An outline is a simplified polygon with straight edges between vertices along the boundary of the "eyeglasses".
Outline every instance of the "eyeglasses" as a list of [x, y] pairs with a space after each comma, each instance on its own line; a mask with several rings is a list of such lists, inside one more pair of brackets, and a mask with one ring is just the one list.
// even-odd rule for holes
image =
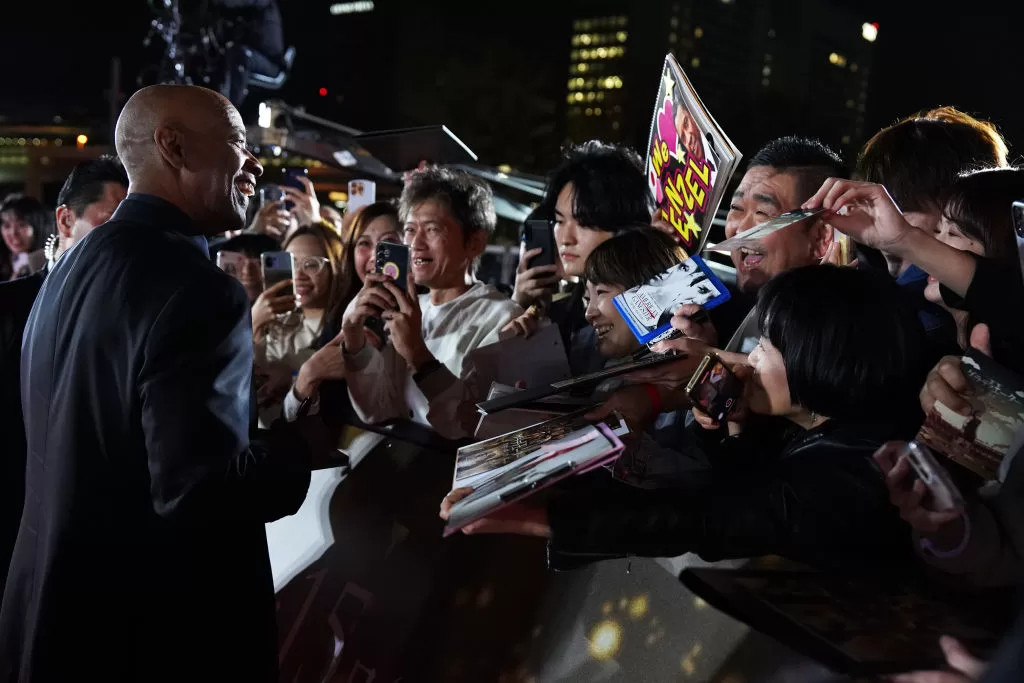
[[300, 259], [296, 259], [295, 264], [296, 269], [310, 276], [315, 276], [322, 272], [329, 264], [329, 259], [325, 257], [319, 257], [311, 256]]

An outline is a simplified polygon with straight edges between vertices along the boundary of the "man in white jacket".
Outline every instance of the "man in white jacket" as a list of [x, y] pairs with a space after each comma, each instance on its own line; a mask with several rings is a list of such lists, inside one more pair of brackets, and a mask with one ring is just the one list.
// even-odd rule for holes
[[[473, 381], [473, 372], [466, 359], [472, 350], [498, 341], [500, 330], [523, 310], [492, 286], [475, 281], [471, 274], [473, 263], [483, 253], [496, 222], [492, 191], [484, 183], [463, 172], [433, 168], [414, 174], [403, 191], [400, 206], [405, 244], [410, 247], [411, 273], [406, 292], [383, 275], [369, 275], [362, 291], [346, 310], [342, 328], [343, 347], [350, 398], [358, 416], [368, 424], [407, 418], [430, 427], [444, 437], [454, 439], [473, 435], [464, 405], [483, 399], [488, 387]], [[380, 351], [366, 341], [364, 324], [370, 315], [383, 318], [391, 339]], [[416, 296], [414, 285], [427, 288], [429, 293]]]

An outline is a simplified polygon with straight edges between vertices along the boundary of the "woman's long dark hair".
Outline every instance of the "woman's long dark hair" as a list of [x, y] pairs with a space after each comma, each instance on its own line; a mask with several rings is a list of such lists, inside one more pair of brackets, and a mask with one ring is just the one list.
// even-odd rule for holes
[[297, 238], [303, 236], [311, 236], [319, 242], [328, 260], [331, 275], [328, 291], [328, 298], [323, 319], [321, 336], [313, 346], [318, 348], [338, 334], [341, 324], [341, 320], [348, 302], [345, 298], [344, 285], [345, 280], [344, 265], [344, 244], [335, 231], [318, 222], [317, 224], [301, 227], [291, 234], [282, 246], [282, 249], [287, 249], [288, 245]]

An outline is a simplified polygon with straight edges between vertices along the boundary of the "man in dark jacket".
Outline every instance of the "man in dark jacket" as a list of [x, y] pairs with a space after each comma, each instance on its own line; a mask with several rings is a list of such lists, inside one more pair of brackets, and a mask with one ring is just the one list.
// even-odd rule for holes
[[[20, 399], [20, 365], [22, 337], [31, 308], [48, 271], [44, 269], [30, 276], [0, 284], [0, 404], [0, 432], [5, 444], [0, 481], [0, 595], [1, 597], [21, 515], [24, 493], [25, 467], [25, 437]], [[59, 242], [59, 254], [65, 251], [95, 227], [107, 221], [127, 192], [128, 180], [123, 167], [114, 157], [104, 156], [78, 165], [67, 178], [59, 193], [56, 214]]]
[[14, 681], [67, 681], [98, 672], [108, 681], [276, 680], [274, 602], [264, 523], [296, 511], [309, 484], [309, 450], [283, 426], [249, 443], [249, 407], [252, 352], [249, 307], [243, 287], [209, 262], [204, 235], [242, 228], [247, 201], [263, 168], [245, 148], [245, 131], [238, 113], [223, 97], [202, 88], [162, 85], [142, 89], [131, 97], [118, 120], [115, 145], [130, 177], [130, 193], [111, 219], [62, 257], [43, 285], [26, 327], [22, 364], [22, 396], [28, 448], [25, 506], [0, 615], [0, 679]]

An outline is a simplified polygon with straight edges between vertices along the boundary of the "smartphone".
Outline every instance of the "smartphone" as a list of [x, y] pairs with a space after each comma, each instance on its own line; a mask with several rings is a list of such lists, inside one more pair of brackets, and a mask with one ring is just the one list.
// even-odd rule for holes
[[716, 354], [708, 353], [701, 361], [686, 388], [686, 393], [694, 405], [718, 422], [721, 423], [735, 405], [742, 393], [742, 383]]
[[293, 280], [293, 261], [291, 253], [284, 251], [278, 251], [276, 252], [265, 252], [261, 254], [261, 263], [264, 288], [267, 289], [285, 280]]
[[927, 447], [916, 441], [911, 441], [906, 444], [900, 456], [905, 457], [910, 463], [916, 475], [925, 485], [930, 493], [933, 510], [940, 512], [964, 507], [962, 496], [946, 470], [941, 466]]
[[538, 248], [542, 249], [541, 253], [533, 257], [527, 265], [531, 267], [556, 265], [557, 253], [553, 230], [553, 223], [548, 220], [529, 220], [524, 223], [522, 234], [522, 240], [526, 252]]
[[353, 212], [357, 211], [363, 207], [376, 202], [376, 186], [375, 182], [368, 180], [353, 180], [348, 183], [348, 191], [347, 212]]
[[218, 251], [216, 258], [216, 265], [229, 275], [237, 279], [240, 275], [245, 266], [247, 258], [244, 254], [228, 251]]
[[282, 184], [286, 186], [305, 191], [305, 185], [298, 179], [301, 177], [308, 177], [308, 171], [304, 168], [290, 167], [283, 170]]
[[1014, 225], [1016, 232], [1019, 237], [1024, 238], [1024, 200], [1019, 200], [1012, 203], [1012, 213]]
[[410, 270], [410, 248], [405, 245], [387, 242], [379, 242], [376, 247], [376, 255], [375, 268], [376, 272], [390, 277], [398, 287], [407, 292], [407, 282]]
[[260, 207], [266, 206], [269, 203], [281, 201], [283, 193], [279, 185], [273, 184], [268, 184], [260, 187]]

